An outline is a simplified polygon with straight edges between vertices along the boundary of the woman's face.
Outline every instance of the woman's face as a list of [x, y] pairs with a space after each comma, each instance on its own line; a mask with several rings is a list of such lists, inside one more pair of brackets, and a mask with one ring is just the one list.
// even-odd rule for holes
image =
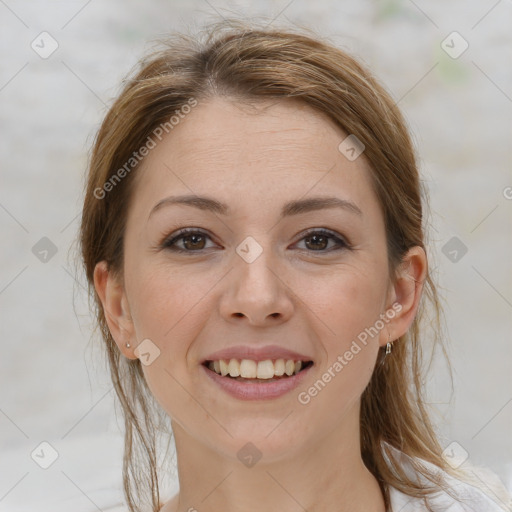
[[[117, 328], [109, 321], [120, 348], [129, 358], [141, 342], [138, 353], [150, 390], [172, 419], [174, 428], [223, 456], [235, 458], [247, 441], [253, 443], [268, 461], [314, 447], [318, 441], [336, 430], [357, 434], [359, 418], [359, 399], [372, 374], [379, 346], [404, 333], [394, 332], [397, 294], [389, 276], [384, 221], [363, 155], [353, 160], [351, 151], [340, 152], [339, 145], [347, 136], [327, 118], [301, 103], [281, 101], [242, 107], [233, 100], [217, 98], [200, 103], [149, 153], [137, 175], [125, 233], [124, 283], [119, 285], [120, 305]], [[219, 361], [212, 371], [204, 361], [238, 359], [247, 378], [242, 380], [215, 372], [226, 368]], [[277, 359], [302, 360], [307, 369], [288, 377]], [[196, 198], [188, 203], [170, 200], [183, 196]], [[234, 376], [240, 370], [236, 362], [227, 367]], [[184, 227], [194, 232], [179, 236]]]

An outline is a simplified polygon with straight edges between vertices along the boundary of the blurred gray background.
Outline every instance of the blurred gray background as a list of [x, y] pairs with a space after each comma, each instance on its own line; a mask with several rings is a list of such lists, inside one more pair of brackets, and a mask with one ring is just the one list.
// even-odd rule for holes
[[431, 257], [441, 286], [447, 321], [446, 334], [455, 375], [452, 400], [443, 362], [436, 360], [428, 386], [437, 414], [435, 420], [445, 446], [463, 460], [492, 469], [512, 490], [512, 175], [511, 171], [512, 67], [512, 1], [372, 0], [274, 0], [247, 1], [191, 0], [134, 2], [117, 0], [43, 1], [0, 0], [0, 152], [1, 156], [0, 221], [2, 243], [0, 273], [1, 378], [0, 413], [0, 511], [59, 510], [111, 510], [121, 499], [122, 424], [114, 408], [112, 386], [93, 333], [82, 277], [75, 280], [74, 253], [85, 167], [92, 139], [122, 80], [153, 40], [175, 29], [194, 31], [205, 23], [229, 16], [265, 16], [269, 23], [307, 26], [362, 59], [385, 84], [401, 108], [413, 132], [420, 157], [421, 171], [431, 197]]

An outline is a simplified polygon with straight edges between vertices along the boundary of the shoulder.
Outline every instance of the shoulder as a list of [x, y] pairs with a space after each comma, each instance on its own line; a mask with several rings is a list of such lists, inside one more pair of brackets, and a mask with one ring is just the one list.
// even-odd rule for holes
[[[420, 459], [416, 459], [425, 469], [430, 474], [435, 476], [436, 480], [445, 483], [436, 492], [430, 495], [426, 504], [424, 499], [411, 497], [394, 488], [389, 488], [391, 508], [389, 512], [418, 512], [422, 511], [443, 512], [512, 512], [512, 497], [495, 474], [485, 469], [467, 465], [465, 472], [467, 479], [461, 480], [455, 478], [436, 466]], [[409, 476], [420, 482], [428, 483], [427, 478], [412, 466], [410, 457], [387, 445], [396, 460]]]

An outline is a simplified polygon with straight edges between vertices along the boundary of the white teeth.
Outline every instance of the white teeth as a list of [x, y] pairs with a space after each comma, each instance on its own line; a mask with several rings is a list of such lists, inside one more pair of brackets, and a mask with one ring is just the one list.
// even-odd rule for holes
[[256, 378], [258, 373], [258, 364], [254, 361], [245, 359], [240, 362], [240, 376], [244, 378]]
[[264, 360], [266, 361], [262, 361], [258, 362], [257, 371], [257, 378], [262, 379], [269, 379], [273, 378], [275, 373], [274, 369], [274, 365], [272, 361], [270, 360]]
[[291, 376], [300, 372], [303, 366], [303, 361], [299, 361], [279, 359], [273, 361], [269, 359], [257, 362], [253, 360], [243, 359], [240, 361], [236, 359], [209, 361], [208, 368], [223, 376], [230, 376], [235, 378], [240, 377], [248, 379], [271, 379], [274, 377]]
[[274, 372], [276, 376], [280, 376], [284, 375], [285, 371], [285, 363], [284, 359], [279, 359], [275, 361], [274, 366]]
[[235, 359], [231, 359], [229, 362], [228, 367], [229, 376], [234, 377], [240, 376], [240, 366], [239, 362]]
[[226, 376], [229, 372], [228, 368], [228, 364], [224, 360], [220, 360], [219, 362], [220, 368], [220, 373], [222, 376]]

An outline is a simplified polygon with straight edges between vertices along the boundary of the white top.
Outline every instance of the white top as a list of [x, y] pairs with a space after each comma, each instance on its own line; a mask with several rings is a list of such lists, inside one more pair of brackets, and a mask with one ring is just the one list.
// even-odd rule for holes
[[[423, 460], [419, 460], [421, 464], [435, 474], [443, 477], [451, 491], [455, 493], [458, 499], [451, 496], [445, 491], [441, 490], [428, 498], [428, 503], [433, 512], [512, 512], [512, 496], [494, 474], [485, 469], [475, 467], [465, 462], [462, 468], [469, 476], [475, 485], [454, 478], [436, 466]], [[391, 507], [389, 512], [425, 512], [429, 511], [423, 499], [410, 497], [390, 486], [390, 497]], [[428, 481], [413, 468], [407, 455], [388, 445], [391, 451], [406, 471], [409, 477], [415, 476], [415, 478], [427, 483]]]

